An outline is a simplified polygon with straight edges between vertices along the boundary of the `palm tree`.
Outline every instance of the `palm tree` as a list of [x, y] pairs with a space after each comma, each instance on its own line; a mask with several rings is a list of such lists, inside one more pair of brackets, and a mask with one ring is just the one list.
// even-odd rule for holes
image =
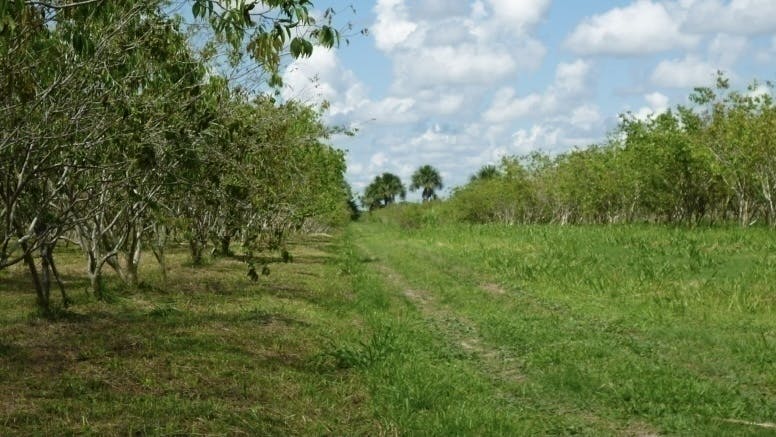
[[500, 173], [497, 167], [493, 165], [485, 165], [478, 170], [475, 174], [470, 177], [470, 181], [473, 182], [479, 180], [486, 180], [495, 178], [500, 175]]
[[399, 177], [391, 173], [386, 172], [381, 175], [376, 177], [370, 185], [366, 188], [364, 196], [362, 198], [362, 205], [370, 210], [387, 206], [395, 202], [397, 196], [403, 199], [406, 197], [406, 190]]
[[438, 171], [433, 167], [429, 165], [422, 165], [412, 176], [412, 183], [409, 190], [414, 191], [422, 188], [422, 198], [423, 202], [426, 202], [437, 197], [435, 191], [443, 188], [442, 179]]

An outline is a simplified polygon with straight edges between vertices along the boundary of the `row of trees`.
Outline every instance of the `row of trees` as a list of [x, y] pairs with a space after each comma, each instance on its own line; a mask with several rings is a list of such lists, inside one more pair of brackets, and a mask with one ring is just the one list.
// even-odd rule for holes
[[776, 227], [776, 107], [770, 93], [772, 87], [755, 83], [745, 92], [730, 91], [727, 79], [719, 76], [716, 88], [697, 88], [691, 97], [692, 106], [682, 106], [645, 120], [627, 114], [623, 116], [619, 128], [606, 143], [553, 156], [537, 153], [524, 157], [507, 157], [497, 166], [484, 166], [468, 184], [455, 190], [450, 202], [452, 211], [464, 220], [474, 222], [531, 223], [543, 222], [566, 223], [612, 223], [635, 222], [684, 223], [717, 223], [734, 221], [746, 226], [760, 222]]
[[201, 52], [194, 51], [178, 17], [168, 15], [162, 0], [50, 2], [0, 0], [0, 270], [21, 262], [27, 266], [40, 308], [49, 309], [52, 284], [58, 284], [64, 303], [68, 300], [56, 267], [56, 245], [64, 239], [76, 243], [83, 252], [94, 293], [101, 296], [103, 267], [111, 266], [127, 284], [137, 284], [142, 248], [150, 249], [166, 273], [165, 250], [171, 238], [187, 242], [194, 263], [199, 263], [209, 242], [225, 255], [236, 238], [250, 251], [282, 247], [285, 235], [315, 217], [329, 217], [345, 211], [350, 192], [344, 180], [344, 154], [323, 142], [329, 133], [317, 110], [294, 102], [279, 104], [271, 97], [235, 88], [212, 68], [211, 58], [220, 42], [225, 43], [234, 66], [244, 62], [240, 55], [248, 53], [277, 85], [279, 58], [289, 48], [293, 56], [309, 56], [313, 42], [334, 46], [339, 35], [327, 24], [317, 25], [308, 13], [311, 3], [306, 0], [283, 0], [263, 2], [193, 0], [194, 16], [208, 20], [216, 38]]
[[[406, 198], [407, 190], [399, 177], [391, 173], [387, 172], [376, 177], [367, 187], [361, 201], [363, 207], [371, 211], [376, 209], [385, 207], [395, 202], [398, 196], [402, 200]], [[415, 171], [411, 177], [410, 191], [422, 190], [421, 195], [423, 203], [437, 198], [436, 191], [443, 188], [442, 179], [440, 173], [433, 167], [429, 165], [423, 165]]]

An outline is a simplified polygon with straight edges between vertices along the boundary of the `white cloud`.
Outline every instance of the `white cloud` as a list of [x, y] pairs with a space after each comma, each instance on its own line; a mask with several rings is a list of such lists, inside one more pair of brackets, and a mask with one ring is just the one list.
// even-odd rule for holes
[[493, 11], [493, 15], [496, 20], [508, 26], [513, 29], [523, 32], [529, 28], [539, 23], [545, 16], [551, 3], [551, 0], [522, 0], [518, 1], [512, 0], [487, 0]]
[[585, 92], [588, 86], [588, 80], [592, 66], [590, 62], [582, 60], [577, 60], [571, 63], [561, 63], [557, 66], [554, 87], [557, 92], [567, 95], [576, 95]]
[[687, 2], [688, 6], [688, 12], [684, 27], [690, 31], [698, 33], [715, 33], [719, 32], [743, 35], [755, 35], [776, 32], [776, 2], [772, 0], [732, 0], [726, 3], [719, 0], [692, 0]]
[[521, 129], [514, 133], [512, 137], [513, 140], [512, 145], [520, 155], [538, 150], [547, 151], [556, 149], [561, 135], [560, 129], [539, 125], [533, 125], [530, 130]]
[[718, 34], [710, 41], [708, 49], [710, 60], [720, 68], [724, 68], [734, 65], [738, 59], [746, 53], [748, 46], [748, 39], [743, 36], [739, 36], [724, 34]]
[[347, 167], [348, 173], [352, 175], [361, 175], [364, 171], [365, 169], [363, 164], [352, 160], [348, 160]]
[[773, 62], [776, 57], [776, 36], [771, 38], [771, 42], [770, 47], [763, 49], [758, 50], [755, 54], [755, 59], [758, 63], [763, 64], [769, 64]]
[[638, 55], [661, 52], [677, 48], [686, 48], [694, 46], [700, 40], [695, 36], [683, 34], [678, 20], [671, 16], [664, 5], [650, 0], [639, 0], [629, 6], [612, 9], [602, 14], [588, 18], [578, 25], [565, 42], [566, 47], [578, 54], [589, 55]]
[[281, 94], [285, 100], [295, 99], [311, 104], [319, 104], [327, 100], [331, 105], [328, 115], [333, 116], [350, 113], [365, 104], [367, 100], [367, 91], [352, 71], [342, 67], [338, 57], [334, 50], [317, 47], [309, 58], [298, 58], [288, 65], [284, 73], [284, 85]]
[[383, 152], [378, 152], [373, 155], [370, 159], [370, 170], [379, 169], [384, 167], [389, 161], [388, 156]]
[[395, 88], [402, 90], [412, 90], [440, 84], [454, 85], [467, 84], [485, 84], [504, 79], [516, 71], [516, 64], [510, 54], [498, 48], [487, 47], [470, 44], [463, 44], [455, 46], [437, 46], [427, 47], [395, 56], [396, 71], [399, 81]]
[[543, 94], [532, 93], [522, 97], [516, 96], [516, 91], [510, 87], [504, 87], [496, 93], [490, 107], [482, 116], [485, 121], [493, 123], [501, 123], [529, 116], [553, 115], [567, 108], [569, 103], [590, 92], [589, 82], [592, 65], [586, 61], [578, 60], [571, 63], [561, 63], [557, 65], [554, 82], [547, 88]]
[[407, 18], [408, 16], [404, 0], [378, 0], [375, 9], [377, 20], [371, 27], [371, 32], [375, 39], [377, 47], [382, 50], [389, 52], [406, 42], [417, 29], [418, 25]]
[[407, 6], [410, 16], [424, 17], [424, 19], [443, 19], [448, 17], [465, 15], [470, 11], [470, 6], [465, 2], [458, 2], [446, 0], [412, 0]]
[[531, 94], [524, 97], [516, 97], [516, 91], [510, 87], [506, 87], [497, 92], [492, 102], [490, 108], [484, 113], [484, 118], [487, 122], [496, 123], [502, 123], [513, 119], [525, 117], [542, 105], [542, 96], [538, 94]]
[[644, 99], [648, 104], [648, 106], [642, 107], [633, 114], [637, 119], [643, 120], [647, 120], [653, 116], [658, 115], [667, 111], [669, 106], [669, 98], [665, 95], [659, 92], [654, 92], [649, 94], [644, 95]]
[[575, 127], [583, 130], [588, 131], [600, 125], [603, 121], [603, 117], [600, 113], [597, 106], [589, 104], [585, 104], [578, 107], [573, 110], [570, 119], [570, 123]]
[[663, 87], [686, 88], [691, 88], [699, 86], [706, 86], [714, 82], [718, 68], [706, 62], [695, 56], [688, 56], [682, 59], [664, 60], [660, 62], [652, 73], [651, 80], [655, 85]]
[[425, 113], [432, 115], [453, 115], [460, 111], [463, 107], [466, 99], [463, 94], [452, 92], [445, 90], [422, 90], [417, 95], [419, 108]]
[[394, 80], [391, 92], [395, 94], [412, 95], [431, 86], [449, 86], [496, 83], [507, 79], [519, 71], [538, 68], [546, 52], [544, 45], [526, 32], [546, 15], [551, 0], [528, 0], [517, 2], [510, 0], [490, 0], [470, 2], [452, 2], [440, 0], [378, 0], [374, 10], [377, 18], [371, 27], [377, 47], [388, 54], [393, 64]]
[[658, 111], [665, 111], [668, 107], [669, 102], [669, 98], [665, 95], [659, 92], [654, 92], [643, 96], [653, 110]]
[[360, 112], [367, 116], [372, 120], [380, 124], [393, 124], [410, 123], [418, 120], [419, 114], [414, 112], [416, 101], [411, 98], [405, 98], [389, 96], [378, 101], [371, 101], [367, 102], [360, 108]]

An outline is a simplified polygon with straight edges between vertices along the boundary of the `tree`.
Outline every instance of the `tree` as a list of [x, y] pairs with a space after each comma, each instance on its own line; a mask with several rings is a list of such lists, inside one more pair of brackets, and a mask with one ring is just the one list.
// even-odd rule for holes
[[377, 176], [370, 185], [366, 188], [364, 196], [362, 199], [362, 205], [369, 209], [370, 211], [379, 208], [385, 207], [395, 202], [397, 196], [403, 199], [406, 197], [406, 190], [399, 177], [389, 172], [386, 172], [381, 175]]
[[409, 188], [412, 192], [422, 188], [422, 201], [426, 202], [437, 198], [435, 191], [443, 188], [442, 179], [438, 171], [433, 167], [429, 165], [423, 165], [414, 172], [411, 178], [412, 182]]
[[[318, 111], [291, 101], [279, 106], [272, 98], [250, 95], [215, 73], [206, 50], [195, 52], [179, 17], [170, 15], [163, 0], [87, 1], [52, 0], [48, 1], [0, 0], [0, 270], [23, 261], [30, 274], [41, 310], [49, 310], [51, 285], [56, 281], [67, 300], [54, 263], [54, 246], [62, 239], [77, 243], [85, 254], [93, 290], [99, 295], [103, 265], [110, 265], [128, 284], [136, 284], [141, 247], [149, 243], [161, 265], [168, 236], [180, 236], [190, 230], [198, 257], [208, 241], [217, 241], [225, 254], [233, 236], [280, 242], [285, 232], [300, 228], [306, 219], [345, 207], [344, 154], [322, 142], [330, 131], [321, 124]], [[248, 53], [279, 84], [277, 74], [281, 53], [309, 57], [313, 41], [326, 46], [336, 45], [339, 35], [330, 26], [332, 11], [327, 11], [320, 26], [308, 13], [313, 4], [308, 0], [274, 0], [263, 2], [236, 0], [194, 0], [194, 16], [210, 21], [214, 43], [233, 44], [236, 58]]]
[[500, 174], [498, 168], [494, 165], [485, 165], [480, 168], [477, 172], [470, 177], [470, 182], [475, 182], [473, 181], [479, 180], [492, 179], [498, 177]]

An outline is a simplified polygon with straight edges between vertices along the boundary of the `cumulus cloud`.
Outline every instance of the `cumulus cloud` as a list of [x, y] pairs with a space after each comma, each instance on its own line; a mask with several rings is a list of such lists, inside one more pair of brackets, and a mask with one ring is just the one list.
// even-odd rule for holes
[[589, 131], [596, 127], [600, 126], [604, 119], [597, 106], [589, 104], [585, 104], [574, 109], [572, 112], [569, 120], [572, 126], [585, 131]]
[[467, 14], [471, 7], [465, 2], [458, 2], [446, 0], [414, 0], [406, 4], [409, 16], [422, 17], [426, 19], [444, 19], [450, 17], [462, 16]]
[[589, 61], [578, 60], [571, 63], [561, 63], [557, 65], [554, 81], [542, 94], [534, 93], [519, 97], [513, 87], [505, 87], [496, 93], [489, 109], [484, 113], [483, 117], [487, 122], [500, 123], [530, 116], [541, 116], [554, 113], [566, 107], [576, 99], [585, 95], [589, 90], [589, 82], [592, 65]]
[[533, 125], [530, 130], [522, 129], [515, 132], [512, 136], [512, 143], [515, 149], [522, 155], [537, 150], [542, 150], [546, 151], [556, 149], [561, 135], [560, 129], [541, 125]]
[[659, 92], [653, 92], [643, 96], [648, 105], [642, 107], [637, 111], [633, 113], [636, 118], [642, 120], [646, 120], [656, 115], [658, 115], [667, 111], [669, 107], [669, 97]]
[[720, 68], [725, 68], [731, 66], [746, 53], [748, 46], [748, 39], [742, 36], [723, 34], [717, 34], [710, 42], [708, 47], [709, 59]]
[[559, 63], [556, 70], [555, 82], [553, 86], [553, 91], [566, 95], [577, 95], [587, 90], [589, 76], [592, 65], [589, 61], [579, 60], [569, 63]]
[[335, 51], [330, 49], [317, 48], [310, 57], [297, 59], [287, 66], [284, 73], [284, 87], [280, 92], [285, 99], [294, 99], [313, 104], [319, 104], [325, 101], [331, 103], [330, 115], [347, 114], [366, 103], [366, 87], [358, 79], [352, 71], [342, 67]]
[[498, 123], [502, 123], [510, 120], [527, 116], [543, 104], [543, 96], [533, 93], [523, 97], [517, 97], [514, 89], [510, 87], [506, 87], [497, 92], [492, 102], [490, 108], [484, 113], [484, 118], [487, 122]]
[[494, 17], [497, 21], [506, 25], [511, 28], [522, 32], [536, 25], [544, 18], [551, 3], [551, 0], [523, 0], [519, 1], [509, 0], [488, 0], [493, 12]]
[[377, 20], [371, 27], [371, 31], [375, 39], [376, 44], [379, 49], [389, 52], [405, 43], [417, 29], [418, 25], [408, 19], [407, 9], [403, 0], [378, 0], [375, 9]]
[[429, 86], [470, 84], [488, 84], [505, 80], [519, 71], [537, 68], [546, 54], [545, 46], [526, 32], [544, 17], [549, 6], [550, 0], [534, 0], [517, 2], [501, 0], [476, 1], [470, 4], [463, 2], [444, 2], [440, 0], [379, 0], [374, 10], [377, 18], [372, 27], [376, 45], [390, 56], [394, 67], [394, 81], [391, 92], [410, 95]]
[[588, 18], [578, 25], [565, 41], [565, 46], [580, 55], [638, 55], [661, 52], [677, 48], [686, 48], [694, 46], [699, 42], [699, 37], [682, 33], [679, 20], [672, 16], [662, 3], [656, 3], [650, 0], [639, 0], [629, 6], [612, 9], [602, 14]]
[[394, 59], [396, 63], [395, 72], [401, 82], [395, 87], [402, 90], [422, 88], [429, 86], [441, 84], [453, 85], [468, 84], [482, 84], [500, 80], [515, 72], [516, 64], [510, 54], [498, 48], [488, 48], [472, 44], [462, 44], [455, 46], [445, 46], [427, 47], [398, 56]]
[[756, 51], [754, 58], [758, 63], [763, 64], [769, 64], [773, 62], [776, 57], [776, 35], [771, 40], [770, 46], [765, 48], [761, 48]]
[[688, 9], [687, 18], [684, 24], [684, 28], [695, 33], [715, 33], [719, 32], [742, 35], [756, 35], [776, 32], [776, 3], [772, 0], [732, 0], [726, 3], [719, 0], [685, 0]]
[[691, 88], [699, 86], [706, 86], [712, 84], [715, 80], [718, 67], [710, 64], [695, 56], [688, 56], [682, 59], [674, 59], [661, 61], [654, 70], [651, 76], [651, 80], [653, 84], [663, 87], [684, 88]]

